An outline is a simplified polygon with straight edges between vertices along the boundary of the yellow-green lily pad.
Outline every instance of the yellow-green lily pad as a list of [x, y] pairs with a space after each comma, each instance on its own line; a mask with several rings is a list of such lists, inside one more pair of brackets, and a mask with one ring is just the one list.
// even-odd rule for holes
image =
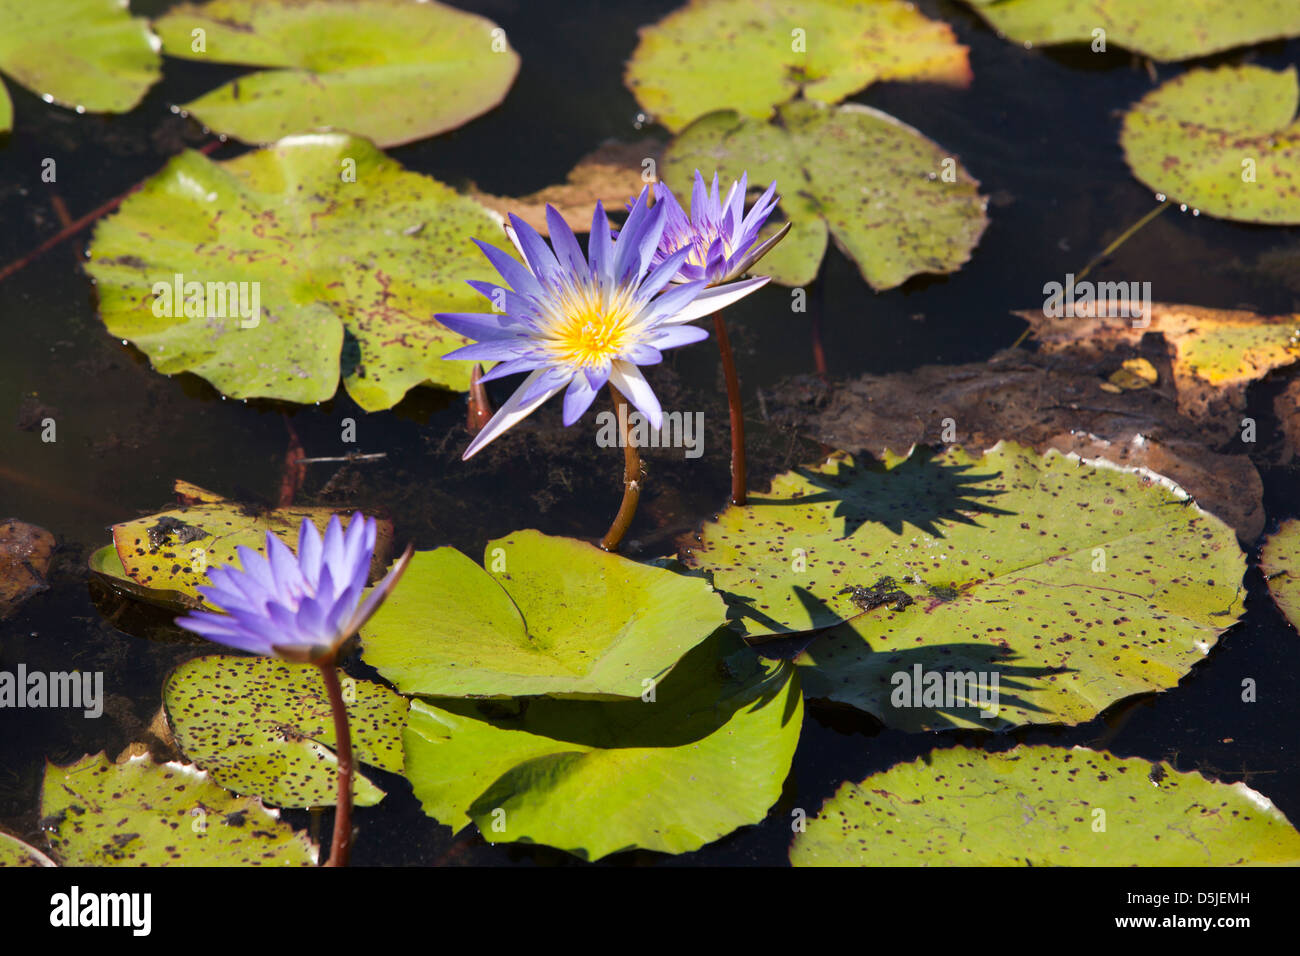
[[994, 29], [1014, 42], [1030, 45], [1050, 45], [1066, 43], [1112, 44], [1160, 61], [1182, 60], [1300, 34], [1300, 6], [1290, 0], [1093, 0], [967, 0]]
[[588, 861], [634, 847], [668, 853], [690, 852], [740, 827], [761, 822], [780, 795], [798, 740], [803, 712], [797, 676], [788, 662], [764, 661], [724, 630], [691, 651], [672, 672], [641, 699], [607, 702], [531, 698], [516, 716], [488, 716], [475, 701], [413, 702], [405, 738], [407, 776], [426, 813], [456, 831], [473, 822], [488, 841], [538, 843], [562, 849]]
[[456, 128], [501, 103], [519, 71], [519, 57], [509, 45], [504, 31], [490, 20], [441, 3], [404, 0], [215, 0], [201, 5], [186, 4], [170, 10], [155, 23], [166, 55], [199, 61], [242, 64], [272, 68], [238, 78], [182, 107], [214, 130], [251, 143], [270, 143], [290, 134], [323, 129], [346, 130], [390, 147]]
[[364, 659], [403, 693], [445, 697], [551, 695], [634, 698], [669, 671], [680, 658], [726, 622], [725, 604], [706, 582], [609, 553], [583, 541], [526, 530], [487, 543], [482, 567], [452, 547], [416, 553], [405, 571], [404, 580], [362, 630]]
[[498, 239], [501, 218], [434, 179], [407, 171], [364, 140], [336, 133], [290, 137], [271, 147], [219, 164], [192, 150], [177, 157], [97, 226], [86, 267], [97, 285], [101, 315], [110, 334], [134, 342], [160, 373], [197, 373], [227, 396], [311, 403], [331, 399], [341, 377], [350, 396], [367, 411], [392, 407], [412, 388], [425, 383], [466, 390], [473, 362], [446, 360], [441, 356], [469, 342], [434, 320], [436, 312], [477, 310], [482, 299], [465, 280], [484, 276], [484, 260], [472, 238]]
[[57, 865], [45, 853], [23, 841], [7, 833], [0, 831], [0, 868], [7, 867], [46, 867]]
[[897, 80], [938, 82], [966, 86], [971, 79], [967, 48], [958, 44], [950, 25], [924, 17], [912, 3], [896, 0], [693, 0], [655, 24], [641, 29], [639, 43], [627, 67], [625, 81], [645, 110], [656, 120], [676, 132], [704, 114], [725, 109], [760, 120], [770, 118], [774, 106], [800, 96], [832, 105], [878, 81]]
[[67, 866], [215, 866], [316, 865], [319, 849], [255, 798], [236, 796], [216, 785], [207, 775], [192, 766], [173, 762], [159, 765], [144, 754], [114, 765], [102, 753], [63, 767], [47, 764], [41, 805], [42, 823], [56, 859]]
[[1212, 216], [1246, 222], [1280, 225], [1300, 225], [1300, 122], [1297, 118], [1300, 90], [1295, 66], [1276, 72], [1253, 64], [1192, 71], [1166, 82], [1133, 106], [1125, 116], [1120, 141], [1133, 175], [1150, 188]]
[[[309, 507], [261, 510], [219, 499], [204, 503], [181, 506], [112, 526], [117, 561], [99, 551], [92, 559], [92, 569], [110, 578], [124, 577], [136, 586], [124, 588], [143, 598], [162, 605], [200, 606], [203, 600], [197, 588], [206, 585], [208, 568], [227, 565], [240, 566], [237, 548], [243, 546], [266, 555], [266, 533], [271, 532], [296, 551], [302, 521], [309, 518], [322, 534], [335, 513], [331, 508]], [[383, 574], [391, 548], [392, 522], [383, 519], [378, 524], [375, 552], [371, 568], [371, 580]], [[352, 518], [343, 515], [344, 528]]]
[[[171, 673], [164, 688], [164, 704], [175, 739], [185, 756], [210, 774], [214, 781], [238, 793], [257, 796], [275, 806], [295, 808], [334, 805], [337, 798], [337, 763], [332, 713], [323, 679], [317, 666], [291, 663], [271, 658], [212, 655], [190, 660]], [[379, 683], [340, 676], [356, 761], [398, 774], [402, 769], [401, 735], [407, 711], [407, 700]], [[385, 794], [362, 773], [353, 772], [354, 802], [361, 807], [377, 804]]]
[[[0, 71], [48, 101], [85, 112], [126, 112], [134, 107], [160, 75], [158, 42], [145, 19], [132, 17], [126, 3], [119, 0], [0, 0]], [[12, 106], [6, 92], [0, 87], [0, 133], [10, 128]]]
[[938, 751], [912, 763], [897, 765], [857, 783], [845, 783], [794, 838], [790, 858], [794, 866], [1231, 866], [1300, 864], [1300, 833], [1266, 797], [1241, 783], [1225, 784], [1160, 763], [1088, 750], [1023, 745], [1003, 753], [988, 753], [961, 747]]
[[1121, 698], [1173, 687], [1243, 612], [1245, 560], [1230, 528], [1195, 505], [1177, 485], [1149, 472], [1050, 452], [1045, 455], [1004, 442], [978, 457], [951, 446], [936, 455], [921, 451], [866, 467], [839, 453], [820, 466], [778, 476], [769, 495], [751, 495], [745, 507], [729, 507], [705, 527], [687, 562], [708, 572], [733, 605], [733, 617], [754, 636], [829, 628], [799, 657], [806, 695], [845, 703], [871, 713], [890, 726], [911, 730], [1084, 722]]
[[88, 559], [88, 568], [96, 578], [118, 593], [140, 601], [173, 611], [180, 611], [203, 607], [202, 598], [166, 588], [151, 588], [138, 584], [127, 573], [115, 546], [111, 544], [95, 550]]
[[1282, 523], [1278, 530], [1267, 539], [1261, 551], [1260, 566], [1267, 580], [1269, 591], [1276, 603], [1293, 627], [1300, 628], [1300, 521], [1292, 519]]
[[714, 113], [697, 121], [679, 135], [667, 149], [661, 171], [665, 183], [681, 192], [692, 181], [695, 169], [733, 179], [746, 170], [752, 183], [778, 182], [782, 212], [792, 225], [790, 235], [763, 260], [762, 271], [784, 285], [803, 285], [816, 277], [829, 234], [875, 290], [894, 288], [916, 274], [956, 272], [968, 259], [987, 225], [986, 199], [979, 194], [979, 185], [954, 156], [910, 126], [878, 110], [853, 104], [833, 108], [796, 100], [779, 108], [777, 124], [762, 123], [730, 112]]

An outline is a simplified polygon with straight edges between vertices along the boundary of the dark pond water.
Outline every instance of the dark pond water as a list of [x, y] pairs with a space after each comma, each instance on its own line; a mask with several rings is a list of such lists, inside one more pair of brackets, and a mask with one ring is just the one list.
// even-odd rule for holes
[[[225, 401], [200, 379], [154, 374], [139, 354], [108, 335], [96, 316], [94, 289], [80, 268], [85, 232], [0, 283], [0, 512], [49, 528], [60, 544], [50, 588], [0, 624], [0, 668], [103, 670], [108, 703], [99, 721], [56, 711], [5, 711], [0, 717], [0, 828], [31, 835], [44, 761], [65, 762], [102, 749], [114, 755], [141, 734], [158, 707], [162, 679], [176, 663], [211, 649], [187, 640], [163, 615], [97, 598], [84, 571], [87, 554], [107, 542], [111, 523], [168, 505], [175, 477], [248, 500], [275, 499], [291, 424], [310, 456], [341, 455], [340, 419], [357, 418], [359, 450], [387, 453], [382, 461], [348, 466], [313, 464], [298, 501], [387, 512], [419, 549], [448, 544], [478, 555], [487, 539], [520, 527], [597, 538], [617, 507], [619, 462], [595, 447], [590, 423], [563, 430], [556, 401], [469, 465], [458, 461], [466, 440], [464, 398], [420, 389], [392, 412], [365, 415], [343, 395], [317, 408]], [[952, 23], [971, 51], [975, 80], [969, 91], [886, 83], [853, 98], [899, 116], [960, 156], [990, 197], [991, 224], [970, 264], [955, 276], [913, 280], [900, 289], [873, 295], [853, 266], [832, 250], [810, 297], [820, 316], [831, 378], [983, 359], [1018, 339], [1024, 324], [1008, 313], [1041, 302], [1043, 283], [1077, 271], [1155, 202], [1127, 171], [1117, 145], [1118, 113], [1153, 86], [1144, 64], [1127, 55], [1028, 51], [1001, 41], [961, 4], [921, 0], [923, 11]], [[1247, 616], [1175, 690], [1121, 705], [1089, 724], [992, 736], [980, 733], [900, 734], [857, 714], [811, 707], [785, 795], [767, 821], [682, 858], [634, 852], [609, 859], [622, 864], [783, 864], [787, 855], [791, 807], [814, 809], [841, 783], [955, 743], [1004, 749], [1019, 741], [1090, 744], [1250, 783], [1300, 821], [1300, 695], [1295, 692], [1300, 639], [1277, 613], [1252, 567]], [[562, 180], [577, 160], [607, 138], [667, 137], [664, 130], [644, 125], [620, 75], [640, 27], [678, 6], [678, 0], [600, 3], [577, 0], [489, 0], [459, 3], [504, 25], [524, 64], [504, 105], [455, 132], [390, 152], [409, 168], [500, 195], [521, 195]], [[59, 229], [56, 195], [76, 218], [149, 176], [180, 148], [208, 142], [201, 129], [169, 111], [240, 71], [166, 59], [164, 81], [128, 116], [81, 116], [47, 105], [13, 85], [17, 128], [0, 146], [0, 267], [24, 255]], [[1300, 311], [1300, 230], [1242, 226], [1170, 210], [1129, 241], [1095, 278], [1151, 281], [1156, 300], [1276, 312]], [[705, 411], [709, 427], [706, 456], [693, 462], [650, 453], [651, 481], [630, 537], [629, 554], [655, 556], [724, 503], [727, 489], [726, 413], [713, 349], [678, 349], [650, 376], [666, 407]], [[790, 313], [788, 291], [769, 287], [728, 312], [751, 420], [751, 486], [819, 453], [819, 446], [762, 423], [755, 391], [812, 371], [811, 316]], [[423, 815], [403, 779], [376, 774], [390, 797], [360, 814], [355, 863], [565, 863], [573, 858], [544, 848], [491, 847], [469, 834], [459, 839]], [[1272, 463], [1265, 434], [1257, 446], [1222, 450], [1255, 454], [1265, 482], [1269, 526], [1300, 511], [1296, 468]], [[1300, 62], [1300, 42], [1265, 45], [1218, 61], [1247, 59], [1275, 68]], [[1254, 388], [1251, 409], [1264, 433], [1277, 427], [1270, 410], [1277, 382]], [[17, 426], [38, 412], [57, 419], [57, 443]], [[44, 157], [58, 162], [57, 185], [39, 182]], [[1241, 702], [1241, 681], [1258, 680], [1259, 702]], [[137, 12], [156, 13], [169, 4], [136, 2]], [[243, 147], [227, 144], [215, 156], [236, 156]], [[292, 812], [294, 825], [309, 825], [309, 813]]]

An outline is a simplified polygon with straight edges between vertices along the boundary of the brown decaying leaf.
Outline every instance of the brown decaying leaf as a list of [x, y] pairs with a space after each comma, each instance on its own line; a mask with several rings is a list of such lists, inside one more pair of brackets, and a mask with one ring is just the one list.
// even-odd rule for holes
[[1113, 395], [1101, 387], [1130, 355], [1110, 354], [1091, 364], [1072, 356], [1042, 354], [1013, 349], [998, 353], [988, 361], [955, 366], [925, 366], [910, 372], [879, 376], [869, 375], [829, 386], [809, 376], [787, 382], [765, 399], [774, 419], [835, 447], [881, 456], [886, 449], [903, 455], [914, 444], [941, 444], [946, 437], [976, 452], [1007, 438], [1043, 451], [1049, 448], [1148, 469], [1171, 478], [1194, 496], [1199, 504], [1229, 522], [1243, 542], [1252, 542], [1263, 531], [1262, 481], [1251, 459], [1245, 454], [1222, 454], [1213, 449], [1236, 436], [1234, 421], [1200, 424], [1177, 414], [1168, 358], [1150, 353], [1146, 357], [1158, 371], [1158, 385]]
[[1151, 304], [1148, 324], [1130, 317], [1140, 305], [1124, 301], [1110, 303], [1108, 318], [1089, 315], [1061, 318], [1046, 317], [1041, 309], [1014, 312], [1030, 323], [1035, 338], [1047, 352], [1070, 352], [1091, 358], [1122, 343], [1136, 345], [1148, 334], [1161, 334], [1168, 343], [1180, 411], [1198, 420], [1241, 411], [1246, 387], [1275, 369], [1294, 363], [1300, 356], [1300, 343], [1297, 339], [1300, 315], [1267, 316], [1245, 310], [1225, 310], [1183, 305]]
[[9, 617], [22, 602], [39, 592], [47, 589], [46, 579], [55, 546], [55, 539], [49, 531], [13, 518], [0, 521], [0, 620]]
[[569, 174], [566, 183], [548, 187], [526, 196], [515, 198], [496, 196], [471, 188], [468, 194], [482, 204], [504, 215], [514, 213], [546, 236], [545, 207], [553, 204], [575, 232], [589, 232], [596, 201], [602, 202], [607, 211], [622, 212], [626, 203], [639, 194], [646, 182], [643, 178], [646, 160], [653, 160], [652, 170], [657, 170], [664, 144], [656, 140], [644, 140], [638, 143], [608, 142], [581, 159]]
[[1273, 410], [1278, 420], [1284, 441], [1277, 454], [1277, 463], [1281, 465], [1291, 464], [1300, 453], [1300, 377], [1290, 380], [1283, 391], [1274, 398]]

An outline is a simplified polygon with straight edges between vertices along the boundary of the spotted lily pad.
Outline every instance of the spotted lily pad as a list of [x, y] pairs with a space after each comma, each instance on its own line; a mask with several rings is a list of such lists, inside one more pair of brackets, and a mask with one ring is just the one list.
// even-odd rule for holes
[[1088, 750], [1023, 745], [999, 754], [958, 747], [939, 751], [913, 763], [897, 765], [857, 783], [845, 783], [794, 838], [790, 859], [794, 866], [1224, 866], [1300, 864], [1300, 834], [1266, 797], [1241, 783], [1223, 784], [1169, 765]]
[[1093, 355], [1117, 344], [1137, 345], [1148, 334], [1160, 333], [1170, 348], [1179, 411], [1194, 418], [1219, 417], [1224, 402], [1232, 409], [1244, 409], [1244, 389], [1273, 370], [1293, 364], [1300, 356], [1300, 314], [1262, 315], [1254, 312], [1157, 303], [1141, 303], [1142, 318], [1135, 318], [1127, 300], [1113, 298], [1106, 287], [1124, 289], [1126, 283], [1097, 283], [1097, 303], [1086, 311], [1076, 308], [1076, 315], [1059, 318], [1047, 317], [1042, 309], [1015, 312], [1029, 322], [1044, 351]]
[[647, 113], [671, 130], [678, 131], [695, 118], [716, 110], [730, 110], [761, 120], [772, 116], [772, 108], [797, 96], [833, 104], [879, 80], [931, 81], [965, 86], [971, 79], [967, 48], [958, 44], [949, 25], [928, 19], [904, 0], [877, 0], [871, 4], [849, 0], [694, 0], [654, 25], [641, 28], [640, 41], [627, 68], [625, 81]]
[[1094, 43], [1101, 39], [1094, 31], [1103, 30], [1106, 42], [1161, 61], [1184, 60], [1238, 47], [1300, 34], [1300, 8], [1291, 0], [1127, 0], [966, 0], [1000, 33], [1015, 42], [1030, 45], [1049, 45], [1065, 43]]
[[102, 318], [111, 334], [132, 341], [163, 374], [196, 373], [228, 396], [318, 403], [334, 396], [341, 373], [348, 393], [367, 411], [392, 407], [413, 387], [426, 383], [467, 390], [472, 362], [443, 360], [442, 356], [469, 341], [438, 324], [435, 313], [478, 309], [481, 299], [464, 280], [484, 276], [484, 261], [472, 238], [499, 238], [500, 218], [434, 179], [406, 171], [367, 142], [343, 134], [296, 136], [221, 164], [193, 151], [178, 156], [97, 227], [86, 268], [96, 281]]
[[1263, 482], [1249, 455], [1220, 452], [1229, 437], [1240, 434], [1240, 415], [1193, 421], [1176, 414], [1173, 375], [1165, 361], [1159, 363], [1157, 384], [1144, 390], [1106, 394], [1102, 374], [1120, 366], [1123, 346], [1109, 350], [1105, 336], [1096, 336], [1096, 355], [1010, 348], [977, 362], [937, 364], [881, 375], [864, 375], [817, 387], [815, 401], [810, 401], [806, 382], [795, 379], [764, 393], [770, 415], [804, 436], [834, 448], [864, 449], [876, 456], [922, 444], [951, 440], [969, 449], [984, 449], [1007, 434], [1043, 453], [1050, 447], [1087, 458], [1105, 458], [1119, 465], [1143, 467], [1176, 481], [1203, 507], [1232, 525], [1241, 543], [1251, 547], [1264, 529]]
[[102, 753], [66, 767], [47, 765], [41, 806], [42, 822], [56, 858], [66, 866], [189, 866], [315, 865], [319, 849], [302, 833], [296, 832], [256, 798], [238, 797], [221, 788], [195, 767], [174, 762], [159, 765], [142, 755], [114, 765]]
[[[1208, 214], [1232, 220], [1268, 224], [1300, 225], [1300, 123], [1297, 119], [1300, 89], [1295, 66], [1277, 72], [1253, 64], [1187, 72], [1155, 89], [1130, 109], [1124, 119], [1120, 141], [1132, 173], [1148, 187]], [[1300, 18], [1300, 5], [1291, 4], [1291, 17]], [[1225, 7], [1225, 15], [1236, 15], [1238, 5]]]
[[95, 578], [119, 594], [172, 611], [182, 611], [202, 607], [204, 602], [200, 597], [165, 588], [151, 588], [138, 584], [127, 573], [115, 546], [111, 544], [94, 551], [87, 560], [88, 568]]
[[483, 567], [450, 547], [415, 554], [405, 572], [403, 584], [362, 629], [364, 659], [404, 693], [438, 696], [514, 696], [548, 694], [596, 697], [640, 697], [648, 683], [660, 679], [685, 654], [725, 622], [725, 604], [705, 581], [625, 559], [578, 540], [523, 530], [487, 543]]
[[[275, 806], [297, 808], [335, 804], [337, 795], [337, 763], [332, 713], [323, 679], [316, 666], [294, 664], [270, 658], [215, 655], [190, 660], [171, 673], [164, 690], [164, 704], [176, 742], [186, 757], [211, 774], [216, 782], [239, 793], [258, 796]], [[406, 700], [383, 685], [341, 677], [355, 760], [396, 774], [402, 771], [401, 734], [407, 707]], [[358, 806], [377, 804], [385, 794], [362, 774], [354, 773], [354, 799]]]
[[0, 830], [0, 868], [7, 867], [47, 867], [56, 865], [48, 856], [36, 848]]
[[542, 843], [592, 861], [621, 850], [640, 848], [675, 854], [692, 851], [742, 826], [759, 823], [779, 796], [797, 744], [802, 720], [802, 702], [794, 669], [786, 662], [763, 661], [724, 630], [696, 648], [643, 699], [611, 702], [533, 699], [514, 716], [487, 715], [484, 704], [468, 701], [413, 702], [405, 738], [407, 775], [427, 814], [458, 831], [472, 821], [489, 841]]
[[[107, 577], [118, 577], [119, 571], [130, 582], [125, 589], [168, 607], [178, 603], [198, 606], [203, 602], [197, 588], [207, 583], [207, 569], [215, 566], [240, 565], [237, 550], [241, 545], [265, 555], [267, 531], [273, 533], [296, 551], [301, 522], [307, 517], [323, 534], [335, 510], [329, 508], [311, 507], [261, 510], [218, 498], [208, 503], [188, 505], [114, 525], [113, 538], [118, 560], [97, 552], [92, 568]], [[372, 581], [383, 573], [391, 547], [393, 526], [389, 520], [378, 521], [376, 545], [371, 570]], [[345, 515], [342, 520], [345, 528], [351, 519]]]
[[915, 274], [956, 272], [968, 259], [987, 225], [986, 199], [978, 194], [979, 184], [952, 155], [908, 125], [880, 111], [853, 104], [833, 108], [800, 101], [779, 107], [777, 126], [747, 119], [732, 112], [717, 112], [695, 122], [669, 146], [661, 172], [663, 180], [680, 191], [698, 169], [736, 178], [747, 169], [751, 183], [777, 181], [783, 215], [793, 224], [789, 236], [763, 259], [762, 272], [787, 285], [802, 285], [815, 278], [829, 234], [877, 291], [896, 287]]
[[1300, 628], [1300, 521], [1290, 520], [1285, 522], [1266, 541], [1261, 552], [1260, 566], [1268, 581], [1269, 590], [1274, 600], [1294, 627]]
[[199, 61], [265, 66], [273, 69], [242, 76], [182, 107], [213, 129], [248, 142], [268, 143], [292, 133], [328, 128], [352, 131], [386, 147], [405, 143], [455, 128], [502, 102], [519, 69], [519, 58], [507, 43], [504, 31], [487, 19], [440, 3], [408, 0], [217, 0], [201, 5], [181, 5], [154, 22], [168, 55]]
[[888, 725], [914, 731], [964, 725], [989, 729], [1027, 723], [1078, 723], [1129, 695], [1172, 687], [1242, 613], [1244, 560], [1230, 528], [1192, 503], [1178, 486], [1148, 472], [1000, 443], [978, 458], [955, 447], [866, 467], [839, 453], [823, 465], [778, 476], [768, 496], [751, 496], [746, 507], [730, 507], [704, 529], [688, 563], [711, 572], [714, 585], [726, 593], [740, 625], [757, 635], [831, 627], [800, 656], [805, 693], [866, 709]]
[[[132, 18], [126, 3], [115, 0], [57, 0], [53, 2], [31, 2], [27, 0], [0, 0], [0, 71], [49, 101], [85, 112], [126, 112], [135, 106], [161, 74], [157, 42], [144, 18]], [[0, 88], [0, 133], [10, 128], [11, 105], [7, 92]]]

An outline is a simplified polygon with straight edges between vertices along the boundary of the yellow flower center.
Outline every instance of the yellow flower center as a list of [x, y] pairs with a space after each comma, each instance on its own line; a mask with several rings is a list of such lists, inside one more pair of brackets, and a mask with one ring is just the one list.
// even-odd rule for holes
[[633, 315], [628, 295], [621, 289], [608, 298], [595, 288], [589, 286], [570, 291], [560, 297], [557, 313], [547, 335], [551, 352], [559, 361], [573, 365], [591, 367], [603, 365], [623, 354], [632, 343], [633, 333], [631, 326]]
[[[721, 237], [715, 224], [709, 224], [706, 231], [702, 228], [691, 241], [691, 251], [685, 263], [703, 268], [708, 266], [708, 252], [714, 241]], [[728, 259], [732, 253], [731, 244], [728, 236], [721, 236], [724, 255]]]

